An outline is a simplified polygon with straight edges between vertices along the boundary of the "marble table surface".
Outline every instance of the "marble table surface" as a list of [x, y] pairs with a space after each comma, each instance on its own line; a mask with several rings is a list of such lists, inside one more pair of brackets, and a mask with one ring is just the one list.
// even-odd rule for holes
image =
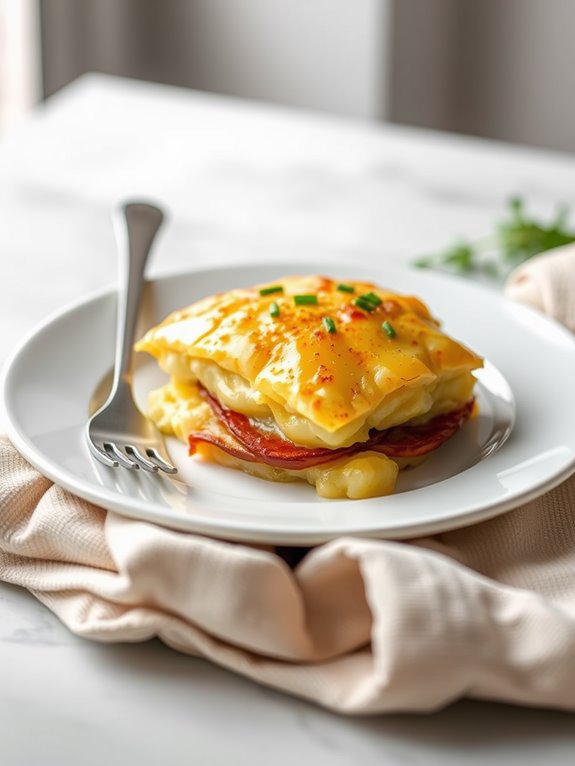
[[[440, 248], [459, 236], [478, 237], [489, 231], [511, 193], [524, 195], [534, 212], [549, 217], [560, 203], [575, 204], [575, 157], [408, 129], [307, 114], [165, 87], [93, 75], [82, 78], [55, 97], [20, 127], [0, 140], [0, 364], [37, 322], [66, 303], [114, 281], [116, 264], [110, 212], [119, 201], [133, 196], [160, 199], [172, 214], [151, 270], [154, 274], [199, 266], [310, 257], [326, 262], [347, 258], [352, 263], [407, 263], [416, 255]], [[198, 659], [184, 657], [156, 642], [134, 645], [101, 645], [76, 638], [27, 592], [0, 582], [0, 763], [4, 766], [47, 764], [294, 764], [414, 764], [573, 764], [575, 753], [575, 720], [573, 715], [465, 700], [431, 715], [344, 718], [247, 681]], [[6, 418], [0, 407], [0, 432]]]

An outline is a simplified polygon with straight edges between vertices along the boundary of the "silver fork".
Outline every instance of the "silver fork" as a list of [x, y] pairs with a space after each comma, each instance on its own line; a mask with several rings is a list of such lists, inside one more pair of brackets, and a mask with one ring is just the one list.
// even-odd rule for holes
[[165, 450], [161, 434], [151, 422], [139, 412], [132, 398], [132, 374], [131, 370], [132, 350], [137, 320], [143, 291], [145, 266], [154, 238], [162, 223], [164, 217], [161, 209], [145, 203], [128, 203], [123, 206], [116, 217], [116, 228], [119, 250], [120, 267], [119, 272], [118, 305], [114, 376], [111, 391], [106, 402], [88, 421], [86, 433], [89, 448], [93, 456], [106, 466], [167, 473], [173, 474], [178, 471], [171, 463]]

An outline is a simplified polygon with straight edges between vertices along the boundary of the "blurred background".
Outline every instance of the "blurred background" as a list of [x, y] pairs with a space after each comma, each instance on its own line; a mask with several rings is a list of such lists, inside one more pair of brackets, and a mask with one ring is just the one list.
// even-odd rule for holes
[[575, 151], [575, 104], [572, 97], [575, 74], [575, 51], [571, 35], [575, 24], [574, 0], [320, 0], [71, 0], [0, 0], [0, 132], [18, 123], [32, 107], [87, 71], [102, 72], [369, 120], [406, 124], [561, 150]]

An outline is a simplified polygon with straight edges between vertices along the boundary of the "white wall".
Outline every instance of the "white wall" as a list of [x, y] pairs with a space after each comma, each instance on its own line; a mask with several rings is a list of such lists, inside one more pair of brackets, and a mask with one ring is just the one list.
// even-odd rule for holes
[[[575, 43], [575, 0], [42, 0], [45, 90], [48, 95], [85, 71], [100, 71], [176, 84], [225, 94], [370, 119], [380, 119], [575, 151]], [[0, 0], [7, 6], [33, 0]]]
[[191, 0], [189, 14], [190, 66], [198, 88], [239, 96], [369, 118], [383, 117], [386, 112], [388, 0]]
[[394, 9], [392, 94], [389, 114], [394, 121], [571, 151], [575, 151], [575, 0], [395, 0]]
[[161, 81], [225, 94], [373, 119], [385, 116], [387, 102], [389, 9], [393, 0], [80, 0], [43, 0], [42, 28], [44, 39], [44, 81], [47, 95], [52, 93], [85, 71], [101, 71]]

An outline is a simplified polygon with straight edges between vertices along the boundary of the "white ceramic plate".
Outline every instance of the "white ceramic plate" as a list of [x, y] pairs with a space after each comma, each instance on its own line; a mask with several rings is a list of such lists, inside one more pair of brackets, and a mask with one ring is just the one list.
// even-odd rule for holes
[[[119, 513], [174, 528], [238, 540], [288, 544], [312, 544], [348, 534], [393, 538], [412, 537], [466, 525], [499, 514], [553, 487], [575, 469], [575, 428], [573, 402], [575, 343], [569, 333], [536, 312], [507, 301], [490, 290], [451, 277], [398, 268], [360, 269], [338, 265], [328, 270], [335, 278], [367, 278], [399, 291], [420, 295], [443, 321], [445, 330], [483, 355], [489, 362], [478, 374], [479, 418], [469, 423], [423, 465], [401, 474], [397, 492], [393, 496], [357, 501], [320, 499], [306, 483], [272, 484], [230, 469], [189, 459], [184, 446], [169, 438], [166, 444], [180, 471], [178, 480], [107, 468], [92, 461], [84, 441], [83, 429], [99, 381], [103, 381], [113, 362], [115, 293], [102, 293], [68, 308], [46, 321], [22, 344], [7, 366], [3, 391], [11, 439], [32, 464], [58, 484], [95, 503]], [[211, 270], [166, 277], [148, 284], [142, 322], [148, 327], [175, 309], [213, 292], [273, 279], [292, 273], [326, 273], [326, 264], [292, 263]], [[153, 360], [140, 354], [134, 382], [137, 401], [142, 404], [149, 389], [163, 380]]]

